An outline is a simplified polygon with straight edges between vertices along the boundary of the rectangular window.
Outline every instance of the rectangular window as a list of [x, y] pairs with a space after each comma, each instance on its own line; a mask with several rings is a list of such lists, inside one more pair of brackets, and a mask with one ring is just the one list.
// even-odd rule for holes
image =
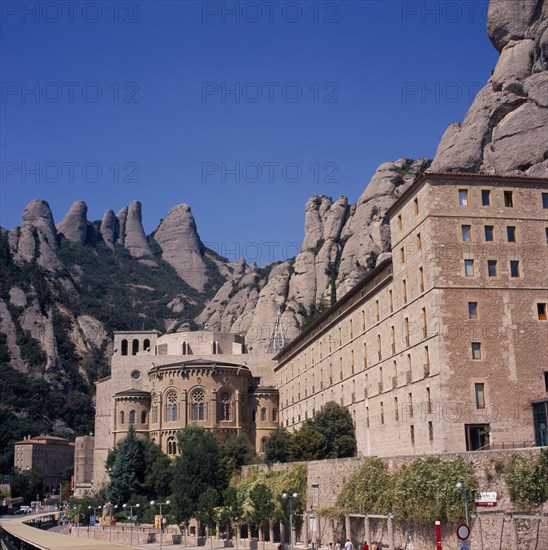
[[402, 287], [403, 303], [406, 304], [407, 302], [407, 287], [405, 278], [402, 282]]
[[542, 205], [544, 209], [548, 209], [548, 193], [542, 193]]
[[485, 409], [485, 403], [484, 384], [482, 383], [476, 383], [475, 386], [475, 390], [476, 408], [479, 409]]
[[396, 422], [399, 421], [399, 412], [398, 399], [396, 396], [394, 399], [394, 404], [395, 420]]
[[537, 307], [538, 319], [541, 320], [547, 320], [547, 304], [545, 303], [537, 303]]
[[459, 205], [462, 206], [467, 206], [468, 204], [468, 191], [466, 190], [461, 189], [460, 191], [459, 189]]
[[477, 302], [468, 302], [468, 315], [469, 319], [477, 319], [478, 317]]
[[398, 215], [398, 226], [401, 231], [403, 227], [402, 219], [401, 215]]
[[507, 238], [508, 242], [516, 242], [516, 228], [513, 226], [508, 226], [507, 229]]
[[379, 302], [377, 299], [375, 302], [376, 319], [377, 323], [380, 319], [380, 311]]
[[510, 275], [512, 278], [516, 278], [520, 277], [520, 272], [519, 261], [510, 261]]
[[513, 192], [511, 191], [504, 191], [504, 201], [505, 207], [512, 207], [514, 206], [513, 199]]
[[465, 259], [467, 260], [464, 260], [465, 274], [466, 277], [472, 277], [474, 274], [474, 260], [469, 259]]
[[482, 190], [481, 193], [482, 205], [485, 206], [489, 206], [490, 204], [490, 190]]
[[428, 422], [429, 440], [432, 441], [434, 440], [434, 437], [433, 422], [431, 421]]
[[[415, 198], [414, 201], [415, 215], [418, 215], [419, 213], [419, 207], [418, 198]], [[543, 195], [543, 202], [544, 200], [544, 193]], [[546, 207], [547, 209], [548, 207], [548, 206]]]
[[488, 242], [494, 241], [494, 226], [490, 225], [486, 225], [485, 228], [485, 241]]
[[405, 251], [403, 247], [401, 247], [400, 250], [400, 258], [402, 263], [405, 263]]
[[411, 444], [414, 445], [415, 443], [415, 432], [413, 424], [412, 426], [411, 424], [410, 428]]
[[488, 276], [491, 277], [496, 277], [497, 275], [497, 261], [495, 260], [488, 260], [487, 265], [488, 263]]
[[424, 292], [424, 274], [423, 267], [419, 267], [419, 284], [420, 292]]
[[472, 359], [477, 360], [481, 359], [481, 343], [479, 342], [472, 342], [471, 345]]
[[389, 290], [389, 302], [390, 312], [393, 312], [393, 294], [392, 290]]
[[462, 224], [461, 229], [462, 240], [466, 242], [471, 240], [471, 226], [469, 225], [463, 225]]
[[381, 424], [384, 424], [384, 406], [382, 401], [380, 404], [380, 414]]
[[418, 233], [416, 237], [416, 243], [417, 249], [418, 251], [422, 250], [422, 242], [420, 233]]
[[429, 387], [426, 388], [427, 396], [427, 410], [428, 414], [431, 414], [432, 412], [431, 393]]
[[548, 227], [545, 228], [545, 233], [546, 243], [548, 243]]

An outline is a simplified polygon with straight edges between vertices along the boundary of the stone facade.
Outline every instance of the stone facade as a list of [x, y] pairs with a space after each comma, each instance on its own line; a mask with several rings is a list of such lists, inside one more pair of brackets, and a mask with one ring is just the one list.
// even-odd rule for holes
[[80, 436], [75, 438], [74, 465], [74, 496], [78, 498], [82, 497], [87, 492], [91, 491], [93, 483], [93, 462], [94, 440], [94, 436]]
[[546, 419], [548, 396], [548, 322], [545, 317], [548, 298], [548, 179], [538, 178], [449, 173], [428, 173], [417, 179], [387, 212], [391, 236], [392, 257], [380, 257], [376, 268], [277, 355], [276, 385], [280, 393], [280, 419], [282, 426], [294, 431], [331, 399], [350, 409], [356, 428], [359, 454], [385, 456], [454, 452], [479, 449], [547, 444]]
[[93, 485], [98, 488], [106, 479], [105, 463], [109, 450], [125, 437], [131, 424], [138, 436], [156, 442], [169, 457], [179, 454], [176, 433], [188, 425], [195, 424], [227, 434], [241, 434], [251, 441], [259, 454], [263, 452], [264, 441], [278, 425], [278, 393], [273, 384], [273, 354], [247, 353], [244, 339], [239, 335], [197, 331], [161, 335], [155, 331], [136, 331], [114, 333], [114, 349], [111, 361], [111, 375], [97, 383]]

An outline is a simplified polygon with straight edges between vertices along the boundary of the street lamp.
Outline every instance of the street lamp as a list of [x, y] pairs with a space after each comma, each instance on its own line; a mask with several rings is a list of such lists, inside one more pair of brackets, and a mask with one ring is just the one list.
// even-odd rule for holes
[[469, 528], [468, 508], [467, 497], [467, 491], [466, 487], [464, 483], [460, 481], [456, 483], [455, 488], [459, 490], [463, 490], [464, 502], [465, 514], [467, 528], [468, 526]]
[[165, 505], [170, 505], [170, 500], [166, 500], [166, 502], [157, 502], [153, 500], [149, 502], [151, 506], [158, 505], [160, 509], [160, 550], [164, 549], [163, 548], [163, 523], [162, 506]]
[[129, 508], [130, 510], [130, 546], [132, 546], [132, 542], [133, 522], [133, 508], [139, 508], [141, 504], [137, 503], [138, 504], [134, 505], [123, 504], [123, 508]]
[[109, 515], [110, 519], [109, 526], [109, 542], [111, 542], [112, 538], [112, 528], [113, 508], [116, 509], [118, 508], [118, 505], [114, 505], [114, 506], [110, 503], [107, 504], [103, 506], [107, 507], [108, 505], [109, 511]]
[[101, 506], [90, 506], [92, 505], [88, 506], [88, 510], [94, 509], [93, 510], [94, 524], [95, 528], [94, 533], [94, 538], [96, 538], [97, 522], [96, 510], [99, 509], [99, 510], [103, 507]]
[[298, 493], [289, 494], [287, 493], [283, 493], [282, 495], [282, 499], [287, 500], [285, 499], [289, 499], [290, 511], [290, 516], [289, 518], [290, 522], [289, 541], [289, 545], [291, 549], [292, 550], [292, 536], [293, 516], [292, 503], [294, 498], [295, 499], [299, 497]]

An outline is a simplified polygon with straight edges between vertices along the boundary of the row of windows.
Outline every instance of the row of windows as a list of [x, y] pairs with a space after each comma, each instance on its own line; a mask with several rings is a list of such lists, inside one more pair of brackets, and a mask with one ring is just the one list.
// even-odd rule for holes
[[[344, 346], [342, 327], [338, 327], [338, 339], [329, 334], [325, 339], [319, 341], [317, 347], [317, 355], [315, 351], [315, 347], [311, 346], [310, 351], [303, 354], [303, 365], [299, 360], [296, 365], [297, 373], [293, 362], [284, 369], [286, 378], [283, 382], [287, 383], [294, 380], [296, 375], [300, 374], [302, 365], [304, 370], [315, 365], [317, 361], [321, 361], [324, 355], [330, 355], [334, 349], [340, 349]], [[381, 322], [385, 313], [392, 314], [394, 310], [394, 303], [393, 290], [388, 288], [387, 297], [388, 313], [381, 306], [380, 297], [370, 304], [373, 309], [371, 317], [375, 318], [375, 323]], [[403, 340], [408, 348], [411, 329], [413, 333], [418, 332], [416, 325], [410, 328], [409, 318], [405, 318], [404, 323], [405, 336]], [[424, 292], [425, 286], [424, 271], [422, 265], [417, 269], [418, 288], [420, 293]], [[409, 299], [408, 292], [408, 279], [402, 279], [402, 305], [407, 304]], [[426, 308], [423, 308], [421, 314], [421, 332], [426, 338], [427, 326]], [[365, 333], [368, 329], [366, 321], [367, 317], [365, 306], [361, 311], [361, 334]], [[354, 320], [349, 318], [348, 325], [348, 343], [355, 338]], [[364, 343], [364, 368], [368, 365], [367, 351]], [[379, 355], [380, 342], [381, 336], [377, 335], [377, 352]], [[352, 374], [354, 369], [353, 351], [351, 351], [352, 357]], [[382, 359], [382, 349], [378, 360]]]
[[[511, 208], [515, 206], [515, 199], [514, 192], [509, 190], [504, 190], [502, 197], [504, 207]], [[469, 189], [459, 189], [458, 194], [459, 206], [470, 206], [469, 193]], [[487, 189], [481, 189], [481, 206], [492, 206], [492, 191]], [[542, 192], [540, 198], [543, 209], [548, 209], [548, 193]]]
[[[131, 355], [137, 355], [140, 350], [140, 341], [137, 339], [133, 339], [131, 343]], [[130, 350], [129, 349], [129, 343], [127, 339], [123, 339], [121, 342], [121, 355], [128, 355]], [[149, 351], [150, 349], [150, 340], [146, 338], [143, 342], [142, 350]]]
[[[473, 240], [472, 227], [471, 225], [466, 224], [461, 226], [461, 237], [463, 242], [470, 242]], [[484, 225], [484, 238], [485, 242], [495, 242], [495, 226], [491, 225]], [[512, 243], [517, 242], [516, 230], [516, 226], [506, 226], [506, 236], [507, 242]]]
[[[509, 270], [508, 272], [511, 278], [520, 278], [522, 275], [519, 260], [509, 260]], [[472, 259], [464, 259], [464, 273], [465, 277], [474, 277], [476, 274], [476, 262]], [[487, 273], [488, 277], [498, 277], [498, 260], [487, 260]]]

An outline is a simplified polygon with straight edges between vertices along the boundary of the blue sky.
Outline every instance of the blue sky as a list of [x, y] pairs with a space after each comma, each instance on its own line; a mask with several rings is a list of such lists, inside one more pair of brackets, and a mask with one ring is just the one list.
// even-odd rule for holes
[[99, 219], [109, 207], [116, 211], [136, 198], [143, 203], [143, 223], [148, 234], [177, 203], [190, 203], [203, 241], [233, 260], [238, 254], [262, 264], [294, 254], [303, 237], [304, 205], [309, 196], [320, 194], [357, 200], [379, 163], [403, 157], [432, 157], [447, 124], [463, 119], [477, 90], [485, 83], [499, 56], [485, 33], [487, 1], [432, 1], [246, 2], [178, 1], [130, 2], [88, 1], [73, 6], [56, 0], [42, 3], [37, 13], [34, 2], [2, 2], [0, 52], [2, 89], [0, 129], [2, 173], [0, 197], [0, 224], [8, 229], [20, 224], [23, 207], [34, 198], [47, 199], [58, 222], [75, 200], [86, 200], [89, 220]]

